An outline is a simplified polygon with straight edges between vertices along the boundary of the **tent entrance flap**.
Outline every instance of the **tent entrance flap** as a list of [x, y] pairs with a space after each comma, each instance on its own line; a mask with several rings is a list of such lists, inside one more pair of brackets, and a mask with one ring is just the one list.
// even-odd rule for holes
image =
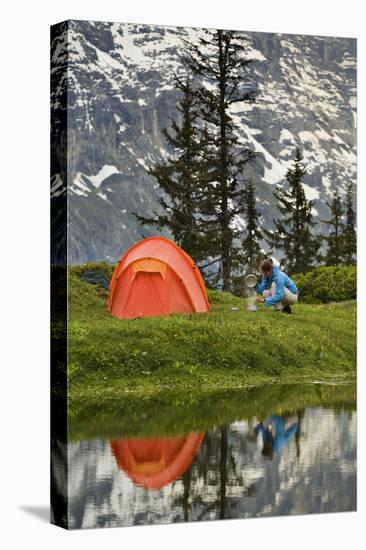
[[128, 317], [136, 318], [137, 317], [148, 316], [165, 315], [169, 314], [168, 293], [168, 288], [164, 279], [160, 272], [153, 272], [139, 271], [134, 274], [134, 279], [132, 284], [125, 311]]

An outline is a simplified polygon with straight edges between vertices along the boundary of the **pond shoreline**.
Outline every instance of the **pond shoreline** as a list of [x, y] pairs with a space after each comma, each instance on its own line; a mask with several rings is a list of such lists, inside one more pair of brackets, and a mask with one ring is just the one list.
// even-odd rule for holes
[[282, 414], [287, 411], [299, 410], [307, 406], [325, 406], [330, 403], [340, 407], [355, 408], [356, 396], [356, 380], [344, 379], [337, 381], [290, 383], [265, 384], [240, 388], [229, 388], [206, 391], [199, 389], [183, 392], [179, 390], [163, 391], [143, 394], [130, 392], [118, 397], [112, 396], [91, 400], [90, 398], [70, 399], [68, 406], [68, 418], [69, 438], [73, 440], [87, 439], [97, 437], [122, 437], [151, 436], [157, 433], [171, 435], [205, 430], [223, 422], [229, 423], [242, 416], [259, 417], [274, 414]]
[[[356, 383], [357, 375], [352, 376], [348, 375], [332, 375], [324, 378], [306, 377], [297, 376], [296, 379], [288, 378], [283, 379], [277, 378], [271, 378], [250, 382], [244, 384], [224, 385], [206, 385], [199, 388], [200, 393], [207, 394], [224, 391], [237, 391], [270, 386], [275, 386], [322, 385], [333, 386], [346, 385]], [[161, 384], [157, 387], [153, 386], [148, 387], [142, 386], [131, 388], [124, 388], [114, 392], [103, 392], [102, 400], [117, 399], [128, 395], [135, 396], [153, 396], [165, 392], [171, 392], [184, 391], [188, 393], [198, 391], [195, 385], [190, 386], [186, 384], [182, 386], [175, 384]], [[83, 390], [79, 395], [77, 391], [69, 391], [68, 398], [69, 402], [75, 402], [89, 398], [92, 399], [93, 396], [88, 397]]]
[[[348, 373], [344, 374], [324, 373], [322, 376], [300, 375], [280, 378], [264, 377], [251, 377], [251, 381], [244, 383], [239, 383], [234, 380], [232, 384], [220, 384], [222, 383], [211, 384], [207, 382], [199, 387], [199, 392], [204, 395], [225, 391], [244, 391], [256, 388], [265, 388], [269, 386], [323, 385], [332, 386], [346, 385], [356, 383], [357, 375]], [[190, 384], [185, 381], [181, 384], [156, 384], [146, 385], [146, 383], [140, 384], [134, 387], [105, 388], [101, 391], [91, 387], [89, 392], [83, 388], [79, 394], [76, 386], [71, 391], [69, 387], [68, 400], [71, 403], [99, 400], [120, 399], [127, 396], [148, 398], [165, 393], [171, 393], [180, 392], [193, 393], [197, 392], [197, 384]]]

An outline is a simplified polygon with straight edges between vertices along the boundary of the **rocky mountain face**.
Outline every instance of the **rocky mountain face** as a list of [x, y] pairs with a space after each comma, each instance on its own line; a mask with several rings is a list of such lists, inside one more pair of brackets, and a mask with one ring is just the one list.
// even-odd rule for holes
[[[182, 58], [185, 48], [183, 40], [195, 41], [202, 31], [198, 29], [100, 22], [69, 21], [53, 28], [51, 48], [52, 118], [53, 142], [61, 144], [67, 139], [67, 171], [59, 169], [57, 159], [52, 164], [51, 195], [55, 205], [67, 196], [68, 206], [68, 262], [73, 263], [100, 260], [115, 262], [128, 247], [144, 236], [155, 234], [156, 230], [139, 224], [132, 213], [151, 214], [158, 209], [159, 191], [156, 180], [147, 173], [147, 168], [171, 153], [160, 130], [177, 118], [176, 105], [178, 94], [174, 86], [174, 73], [185, 74]], [[248, 39], [248, 58], [255, 59], [248, 77], [257, 89], [257, 100], [253, 105], [236, 104], [232, 112], [241, 144], [256, 151], [258, 156], [248, 172], [256, 184], [261, 223], [268, 228], [272, 227], [272, 219], [278, 215], [273, 193], [276, 184], [283, 182], [286, 171], [294, 156], [296, 145], [301, 147], [308, 170], [304, 183], [307, 197], [314, 200], [314, 216], [319, 222], [314, 230], [325, 232], [327, 227], [319, 220], [328, 219], [329, 213], [326, 203], [337, 188], [342, 194], [350, 180], [356, 185], [356, 40], [344, 38], [262, 33], [243, 33]], [[54, 147], [53, 155], [57, 157], [62, 149], [61, 145]], [[60, 122], [63, 118], [67, 121], [67, 133]], [[238, 226], [245, 229], [244, 221], [238, 218]]]

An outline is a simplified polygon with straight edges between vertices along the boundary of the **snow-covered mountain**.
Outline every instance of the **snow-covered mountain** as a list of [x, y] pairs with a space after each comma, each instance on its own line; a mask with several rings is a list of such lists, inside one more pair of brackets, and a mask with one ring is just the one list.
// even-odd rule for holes
[[[53, 172], [51, 182], [51, 193], [56, 205], [68, 195], [68, 261], [74, 263], [104, 259], [116, 261], [124, 250], [144, 235], [154, 234], [154, 229], [140, 226], [132, 213], [150, 214], [156, 209], [159, 192], [156, 181], [145, 172], [148, 166], [170, 153], [161, 132], [176, 116], [177, 92], [173, 85], [173, 74], [185, 71], [180, 58], [184, 50], [183, 38], [194, 41], [201, 31], [197, 29], [100, 22], [70, 21], [53, 27], [51, 49]], [[250, 43], [247, 56], [255, 58], [251, 78], [258, 91], [257, 102], [251, 105], [236, 104], [232, 114], [237, 123], [240, 142], [258, 152], [257, 159], [248, 172], [257, 184], [258, 204], [264, 226], [271, 227], [273, 217], [278, 216], [273, 195], [274, 185], [283, 181], [286, 170], [293, 157], [296, 144], [301, 147], [308, 169], [305, 184], [307, 197], [315, 200], [314, 213], [319, 219], [327, 219], [329, 213], [325, 203], [336, 188], [343, 192], [350, 180], [356, 185], [356, 40], [345, 38], [244, 32]], [[67, 174], [62, 168], [62, 144], [67, 134]], [[318, 223], [318, 230], [326, 230]]]

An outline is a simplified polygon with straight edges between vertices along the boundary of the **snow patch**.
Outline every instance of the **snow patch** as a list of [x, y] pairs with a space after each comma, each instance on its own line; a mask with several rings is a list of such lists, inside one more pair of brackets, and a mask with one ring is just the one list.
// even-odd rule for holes
[[350, 57], [346, 57], [346, 58], [342, 60], [343, 61], [339, 63], [339, 67], [344, 68], [342, 69], [354, 68], [356, 67], [356, 63], [354, 58]]
[[116, 60], [111, 56], [107, 53], [98, 49], [99, 48], [95, 47], [95, 50], [97, 54], [98, 60], [102, 65], [102, 66], [104, 70], [106, 66], [110, 66], [112, 69], [116, 69], [120, 71], [121, 71], [122, 67], [121, 68], [121, 63]]
[[267, 166], [264, 167], [264, 175], [263, 179], [269, 184], [272, 185], [277, 183], [281, 181], [285, 176], [288, 168], [289, 162], [284, 162], [282, 163], [277, 160], [250, 134], [250, 130], [246, 128], [245, 131], [247, 140], [243, 139], [241, 135], [238, 136], [239, 142], [247, 144], [247, 142], [252, 143], [256, 152], [262, 153], [265, 159]]
[[[327, 133], [324, 129], [321, 128], [317, 130], [316, 129], [315, 133], [318, 138], [322, 140], [330, 141], [332, 138], [329, 133]], [[335, 139], [334, 135], [333, 138], [334, 139]]]
[[285, 141], [289, 141], [294, 143], [295, 141], [294, 135], [288, 130], [284, 128], [281, 131], [280, 135], [279, 142], [282, 143]]
[[136, 159], [138, 163], [142, 166], [143, 166], [144, 169], [148, 171], [149, 169], [149, 167], [144, 159], [136, 158], [138, 159]]
[[82, 43], [82, 38], [73, 30], [69, 28], [68, 35], [69, 39], [69, 43], [68, 54], [72, 54], [72, 62], [78, 61], [82, 61], [85, 57], [85, 52]]
[[95, 175], [94, 175], [87, 176], [88, 178], [96, 188], [100, 188], [99, 187], [104, 180], [114, 174], [119, 173], [120, 173], [118, 169], [115, 166], [111, 165], [104, 165], [99, 172]]
[[160, 86], [155, 92], [155, 97], [158, 97], [161, 93], [163, 91], [170, 91], [174, 89], [174, 86], [172, 85], [167, 84]]
[[277, 183], [284, 179], [287, 171], [287, 168], [282, 165], [277, 161], [276, 162], [276, 163], [269, 168], [265, 165], [264, 171], [264, 175], [263, 179], [269, 184], [272, 185]]
[[86, 195], [92, 191], [84, 184], [81, 179], [83, 175], [81, 172], [77, 172], [77, 173], [72, 186], [70, 186], [70, 190], [76, 194], [82, 196], [88, 196]]
[[302, 184], [305, 194], [307, 200], [314, 200], [319, 199], [320, 195], [319, 191], [315, 189], [304, 183], [302, 183]]
[[298, 133], [301, 141], [304, 143], [310, 143], [315, 148], [319, 147], [319, 141], [316, 135], [313, 133], [309, 131], [303, 131]]
[[50, 189], [51, 194], [51, 198], [57, 197], [61, 195], [65, 192], [65, 188], [63, 184], [63, 182], [60, 176], [60, 174], [55, 174], [51, 179], [51, 191]]
[[267, 61], [267, 59], [260, 51], [249, 46], [246, 50], [246, 58], [251, 60], [260, 61]]
[[[145, 67], [149, 64], [149, 59], [144, 55], [141, 47], [135, 45], [134, 41], [138, 37], [134, 34], [132, 25], [122, 25], [118, 23], [114, 23], [111, 27], [111, 31], [114, 38], [115, 43], [122, 47], [123, 58], [127, 58], [131, 61]], [[122, 30], [123, 31], [123, 35], [119, 32]]]
[[332, 185], [330, 180], [328, 176], [324, 175], [326, 176], [322, 176], [322, 184], [325, 189], [326, 194], [330, 196], [333, 194], [332, 189]]
[[236, 214], [233, 219], [231, 223], [230, 222], [230, 226], [232, 229], [236, 229], [240, 231], [241, 231], [245, 230], [246, 226], [246, 222], [245, 221], [242, 217], [237, 214]]
[[279, 154], [280, 157], [292, 157], [294, 153], [294, 150], [288, 147], [282, 149]]

